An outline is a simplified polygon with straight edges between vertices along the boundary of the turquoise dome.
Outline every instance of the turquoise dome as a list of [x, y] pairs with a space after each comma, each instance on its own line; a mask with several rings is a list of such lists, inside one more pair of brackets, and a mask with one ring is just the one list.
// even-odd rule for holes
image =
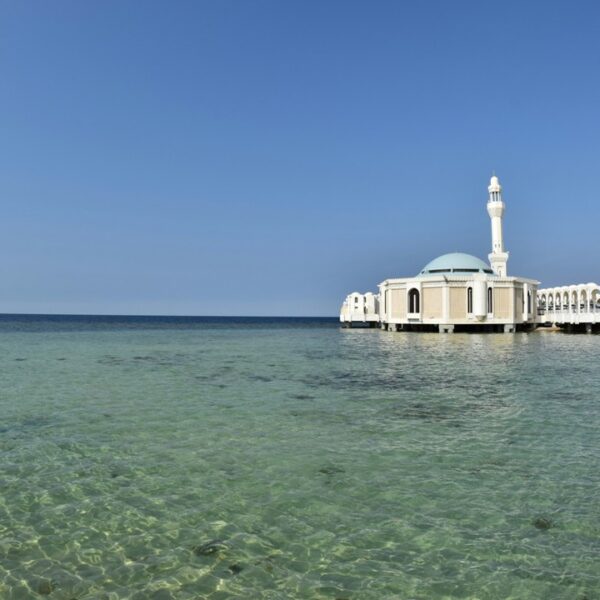
[[459, 274], [470, 273], [479, 273], [494, 274], [489, 265], [477, 257], [463, 253], [450, 253], [438, 257], [427, 264], [418, 275], [461, 273]]

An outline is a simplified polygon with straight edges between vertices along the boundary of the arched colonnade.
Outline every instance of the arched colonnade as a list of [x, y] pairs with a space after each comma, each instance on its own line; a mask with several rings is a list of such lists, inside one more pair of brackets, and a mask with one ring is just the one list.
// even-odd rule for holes
[[576, 315], [582, 315], [596, 314], [600, 316], [600, 285], [593, 283], [583, 284], [541, 289], [537, 291], [537, 301], [538, 315], [542, 316], [546, 316], [548, 321], [559, 321], [567, 317], [572, 317]]

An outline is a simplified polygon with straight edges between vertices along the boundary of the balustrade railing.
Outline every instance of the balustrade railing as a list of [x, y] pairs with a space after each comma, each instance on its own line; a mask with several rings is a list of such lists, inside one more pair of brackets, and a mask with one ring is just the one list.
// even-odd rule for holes
[[551, 307], [537, 307], [537, 315], [541, 317], [547, 316], [551, 320], [571, 319], [575, 317], [581, 320], [600, 318], [600, 305], [594, 306], [591, 302], [589, 306], [581, 305], [578, 309], [574, 304], [570, 307], [564, 306], [557, 308]]

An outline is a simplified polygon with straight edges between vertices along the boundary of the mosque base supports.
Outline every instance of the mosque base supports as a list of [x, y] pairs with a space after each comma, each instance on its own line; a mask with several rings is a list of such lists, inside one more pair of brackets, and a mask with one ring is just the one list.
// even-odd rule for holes
[[591, 334], [600, 333], [600, 323], [564, 323], [556, 322], [550, 326], [555, 330], [559, 330], [564, 333], [571, 334], [583, 334], [581, 333]]
[[370, 329], [380, 327], [385, 330], [385, 325], [381, 324], [377, 321], [344, 321], [340, 323], [340, 327], [344, 329], [359, 328], [366, 328]]
[[[381, 322], [376, 325], [384, 331], [395, 332], [432, 332], [447, 333], [497, 333], [514, 334], [518, 332], [531, 332], [536, 330], [537, 326], [535, 323], [457, 323], [417, 323], [413, 322], [403, 323], [389, 323]], [[582, 324], [577, 331], [581, 331], [585, 328]], [[600, 323], [593, 330], [600, 329]], [[566, 325], [563, 327], [568, 330]]]

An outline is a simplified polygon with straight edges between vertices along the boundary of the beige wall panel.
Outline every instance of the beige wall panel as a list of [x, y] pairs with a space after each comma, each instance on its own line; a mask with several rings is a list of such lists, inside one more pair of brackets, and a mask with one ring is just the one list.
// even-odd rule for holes
[[392, 289], [391, 292], [391, 318], [395, 319], [400, 318], [406, 318], [406, 290], [402, 289]]
[[511, 314], [510, 307], [510, 288], [494, 288], [494, 318], [505, 319], [510, 318]]
[[449, 298], [450, 306], [449, 313], [450, 319], [463, 319], [467, 317], [467, 308], [466, 287], [460, 288], [451, 287], [453, 288], [449, 288]]
[[428, 319], [438, 319], [442, 318], [442, 287], [437, 287], [435, 288], [424, 288], [422, 291], [423, 296], [422, 301], [422, 317]]

